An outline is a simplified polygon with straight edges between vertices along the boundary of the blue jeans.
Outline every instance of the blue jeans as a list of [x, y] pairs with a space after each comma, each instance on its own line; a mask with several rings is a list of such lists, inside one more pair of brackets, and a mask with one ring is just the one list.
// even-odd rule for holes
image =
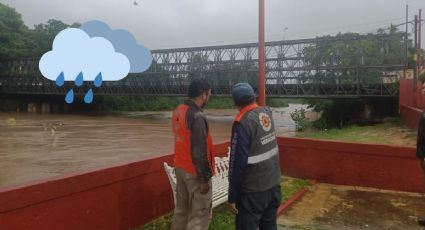
[[236, 204], [238, 210], [238, 214], [236, 216], [236, 230], [277, 230], [276, 215], [277, 210], [280, 205], [281, 201], [280, 185], [278, 185], [266, 191], [258, 192], [245, 193], [241, 195]]

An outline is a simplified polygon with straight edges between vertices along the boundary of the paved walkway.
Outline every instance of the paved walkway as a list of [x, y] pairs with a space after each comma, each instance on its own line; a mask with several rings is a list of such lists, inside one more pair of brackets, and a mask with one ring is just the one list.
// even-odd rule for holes
[[325, 184], [316, 184], [311, 190], [305, 194], [303, 198], [294, 204], [285, 215], [281, 216], [278, 221], [281, 230], [323, 230], [327, 229], [350, 230], [364, 229], [377, 230], [419, 230], [424, 229], [418, 226], [416, 222], [418, 218], [425, 217], [425, 198], [424, 194], [399, 192], [392, 191], [349, 186], [340, 186]]

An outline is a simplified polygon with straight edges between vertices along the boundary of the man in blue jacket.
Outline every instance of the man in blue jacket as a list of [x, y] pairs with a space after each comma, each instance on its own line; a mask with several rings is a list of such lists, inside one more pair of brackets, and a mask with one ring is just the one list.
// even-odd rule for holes
[[259, 107], [255, 102], [255, 95], [254, 91], [250, 85], [246, 83], [240, 83], [235, 85], [232, 91], [232, 96], [239, 113], [236, 117], [232, 129], [231, 148], [229, 168], [229, 193], [228, 197], [229, 207], [232, 212], [236, 214], [236, 230], [273, 230], [277, 229], [276, 218], [276, 213], [281, 201], [280, 186], [280, 174], [279, 154], [274, 125], [272, 118], [272, 113], [270, 109], [266, 107]]

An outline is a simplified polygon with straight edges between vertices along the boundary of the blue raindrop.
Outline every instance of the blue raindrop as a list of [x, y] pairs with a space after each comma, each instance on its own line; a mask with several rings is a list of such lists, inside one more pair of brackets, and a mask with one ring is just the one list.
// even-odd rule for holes
[[65, 99], [66, 103], [70, 104], [73, 103], [74, 99], [74, 93], [72, 88], [71, 91], [70, 89], [66, 95]]
[[84, 101], [87, 105], [88, 104], [92, 103], [93, 99], [93, 93], [92, 89], [89, 89], [89, 90], [84, 97]]
[[94, 81], [94, 84], [96, 87], [100, 87], [102, 84], [102, 75], [99, 71], [99, 73], [96, 77]]
[[75, 81], [75, 85], [78, 86], [78, 87], [83, 85], [83, 81], [84, 81], [83, 77], [83, 73], [81, 71], [76, 78]]
[[56, 85], [60, 87], [64, 85], [64, 79], [65, 81], [64, 76], [64, 72], [62, 71], [58, 76], [56, 80]]

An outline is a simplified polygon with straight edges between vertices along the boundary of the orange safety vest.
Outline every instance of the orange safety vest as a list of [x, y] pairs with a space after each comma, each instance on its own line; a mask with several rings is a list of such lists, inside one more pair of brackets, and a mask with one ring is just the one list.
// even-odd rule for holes
[[[174, 159], [174, 167], [178, 167], [195, 176], [197, 175], [196, 170], [192, 162], [191, 151], [191, 132], [186, 123], [187, 119], [186, 115], [189, 107], [188, 105], [180, 105], [174, 110], [172, 118], [172, 128], [174, 135], [175, 140], [174, 151], [175, 152]], [[215, 163], [212, 151], [213, 147], [213, 143], [212, 138], [210, 132], [208, 132], [207, 143], [207, 157], [210, 164], [211, 171], [213, 176], [215, 173]]]
[[247, 106], [246, 106], [240, 110], [239, 114], [235, 117], [235, 122], [239, 122], [244, 115], [248, 112], [258, 107], [259, 106], [255, 103], [251, 104]]

